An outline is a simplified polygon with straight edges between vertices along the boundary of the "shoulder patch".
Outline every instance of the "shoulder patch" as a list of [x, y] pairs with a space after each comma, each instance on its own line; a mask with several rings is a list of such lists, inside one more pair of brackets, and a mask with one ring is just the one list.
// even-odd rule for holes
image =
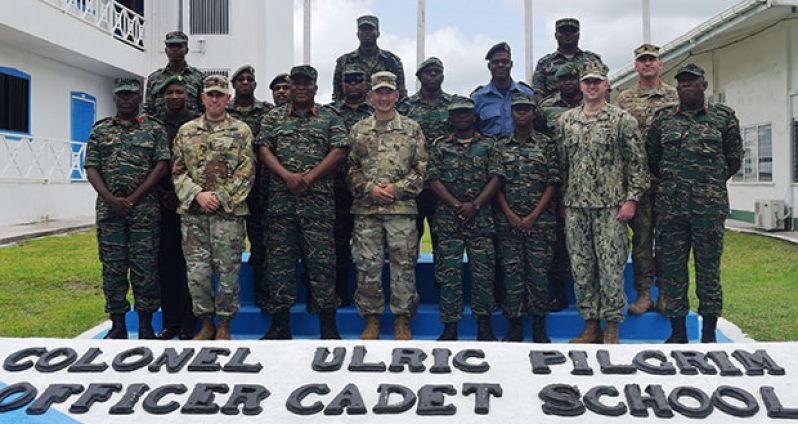
[[482, 89], [484, 88], [484, 85], [479, 85], [471, 91], [469, 95], [469, 97], [471, 97], [473, 96]]
[[517, 81], [519, 85], [521, 85], [528, 88], [528, 89], [533, 90], [532, 86], [526, 82], [521, 80]]
[[113, 118], [112, 116], [108, 116], [97, 121], [93, 124], [93, 127], [95, 127], [106, 124], [106, 123], [110, 123], [110, 122]]

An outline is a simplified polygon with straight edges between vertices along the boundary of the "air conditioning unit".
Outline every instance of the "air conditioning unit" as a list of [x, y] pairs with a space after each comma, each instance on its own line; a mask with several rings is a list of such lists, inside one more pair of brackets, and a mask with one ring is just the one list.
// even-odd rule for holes
[[790, 214], [784, 202], [780, 200], [757, 200], [755, 203], [755, 227], [767, 231], [784, 230], [785, 226], [785, 220]]

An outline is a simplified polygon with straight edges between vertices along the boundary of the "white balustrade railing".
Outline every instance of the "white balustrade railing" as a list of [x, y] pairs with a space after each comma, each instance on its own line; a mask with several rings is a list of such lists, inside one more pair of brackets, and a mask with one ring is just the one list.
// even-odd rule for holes
[[141, 50], [144, 50], [145, 27], [145, 21], [142, 16], [113, 0], [41, 0], [41, 1], [59, 9], [65, 13], [96, 27], [121, 41]]
[[11, 182], [57, 182], [86, 181], [86, 174], [82, 166], [86, 151], [86, 142], [50, 139], [0, 132], [0, 183]]

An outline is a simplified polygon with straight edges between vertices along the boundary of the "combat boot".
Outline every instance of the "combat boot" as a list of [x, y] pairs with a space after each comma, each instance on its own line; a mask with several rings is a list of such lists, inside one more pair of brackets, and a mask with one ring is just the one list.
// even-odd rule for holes
[[336, 318], [336, 310], [322, 312], [319, 314], [320, 332], [320, 339], [325, 340], [340, 340], [341, 338], [337, 327]]
[[664, 342], [670, 344], [675, 344], [688, 343], [688, 340], [686, 326], [686, 317], [679, 317], [675, 318], [671, 318], [672, 335]]
[[454, 341], [458, 340], [458, 322], [452, 322], [450, 323], [444, 323], [444, 328], [441, 334], [437, 339], [439, 341]]
[[230, 327], [231, 321], [230, 317], [219, 317], [218, 324], [215, 336], [215, 340], [231, 340], [231, 332]]
[[377, 314], [370, 314], [365, 316], [364, 329], [359, 339], [366, 340], [374, 340], [379, 339], [380, 333], [380, 316]]
[[138, 328], [138, 338], [142, 340], [149, 340], [156, 339], [156, 336], [152, 326], [152, 312], [139, 312], [138, 315], [139, 319]]
[[195, 320], [193, 316], [192, 317], [186, 318], [181, 328], [178, 336], [180, 340], [192, 340], [194, 336], [195, 326]]
[[582, 344], [597, 343], [599, 344], [603, 342], [603, 335], [601, 329], [600, 324], [598, 320], [588, 320], [585, 322], [585, 326], [581, 334], [574, 338], [569, 341], [569, 343], [576, 344]]
[[567, 281], [555, 281], [553, 285], [553, 290], [549, 308], [551, 312], [558, 312], [563, 310], [568, 307], [566, 284], [567, 286]]
[[287, 309], [272, 314], [272, 322], [269, 331], [260, 340], [288, 340], [292, 339], [292, 336], [290, 328], [290, 311]]
[[532, 333], [532, 339], [534, 343], [551, 343], [551, 341], [547, 334], [546, 323], [546, 316], [533, 316]]
[[605, 321], [605, 331], [603, 337], [603, 344], [619, 344], [619, 322]]
[[409, 324], [409, 316], [405, 315], [396, 315], [394, 319], [394, 340], [412, 340], [411, 330]]
[[701, 343], [716, 343], [716, 333], [717, 323], [718, 317], [712, 316], [702, 316], [702, 328]]
[[200, 332], [196, 334], [192, 340], [214, 340], [216, 330], [214, 324], [212, 315], [208, 314], [209, 315], [203, 315], [200, 319], [201, 323], [201, 327]]
[[128, 337], [125, 321], [125, 313], [115, 313], [110, 315], [112, 326], [108, 333], [104, 337], [104, 339], [127, 339]]
[[649, 289], [645, 289], [637, 292], [637, 297], [635, 301], [629, 306], [628, 311], [629, 315], [640, 315], [654, 308], [654, 303], [652, 299], [651, 294]]
[[665, 315], [664, 287], [659, 287], [656, 304], [656, 308], [659, 313], [663, 315]]
[[508, 332], [502, 340], [504, 342], [523, 342], [523, 336], [522, 317], [517, 317], [509, 320], [509, 325]]
[[479, 316], [477, 319], [477, 341], [497, 341], [492, 328], [491, 315], [486, 315], [484, 316]]

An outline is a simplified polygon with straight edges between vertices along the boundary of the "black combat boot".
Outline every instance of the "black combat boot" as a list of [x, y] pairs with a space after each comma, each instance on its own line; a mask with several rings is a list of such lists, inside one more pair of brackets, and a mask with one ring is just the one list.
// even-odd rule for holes
[[502, 340], [504, 342], [523, 342], [523, 336], [522, 317], [517, 317], [509, 320], [510, 325], [507, 333]]
[[151, 340], [157, 338], [154, 332], [152, 325], [152, 312], [138, 312], [139, 321], [138, 328], [138, 338], [142, 340]]
[[320, 339], [325, 340], [340, 340], [341, 337], [338, 331], [336, 320], [336, 310], [323, 312], [319, 313], [320, 333]]
[[290, 311], [286, 308], [285, 310], [272, 314], [272, 322], [271, 327], [267, 333], [260, 340], [288, 340], [292, 339], [289, 323]]
[[702, 316], [702, 328], [701, 343], [716, 343], [716, 332], [718, 316]]
[[551, 341], [547, 334], [546, 323], [546, 316], [533, 316], [532, 333], [532, 339], [534, 343], [551, 343]]
[[112, 327], [109, 331], [104, 337], [104, 339], [127, 339], [128, 335], [125, 322], [125, 313], [115, 313], [109, 315], [112, 322]]
[[567, 293], [566, 286], [568, 281], [556, 281], [553, 285], [553, 289], [551, 298], [549, 308], [551, 312], [558, 312], [563, 310], [568, 307]]
[[439, 341], [458, 341], [458, 322], [452, 322], [450, 323], [444, 323], [444, 328], [441, 334], [437, 339]]
[[477, 319], [477, 341], [497, 341], [492, 328], [491, 319], [491, 315], [486, 315], [484, 316], [479, 316]]
[[686, 326], [686, 317], [680, 317], [676, 318], [671, 318], [672, 335], [664, 342], [670, 344], [675, 344], [688, 343], [688, 340]]

